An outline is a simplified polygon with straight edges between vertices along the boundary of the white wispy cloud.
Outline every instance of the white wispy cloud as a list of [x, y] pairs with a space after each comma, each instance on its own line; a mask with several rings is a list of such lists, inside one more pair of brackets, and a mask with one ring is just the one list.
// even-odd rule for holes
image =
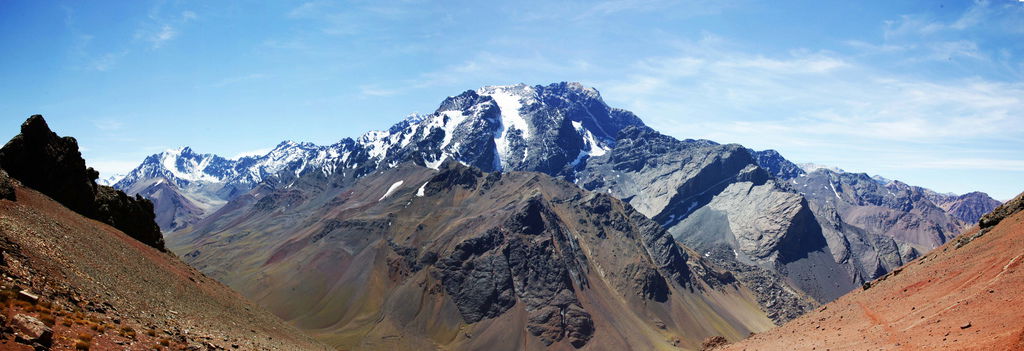
[[163, 24], [158, 31], [145, 35], [145, 39], [150, 42], [153, 48], [160, 48], [168, 41], [175, 38], [178, 34], [177, 30], [169, 24]]
[[118, 120], [107, 118], [109, 119], [101, 119], [93, 121], [93, 125], [98, 129], [102, 131], [114, 131], [122, 129], [124, 127], [124, 123]]
[[87, 162], [87, 166], [91, 167], [100, 172], [101, 177], [108, 177], [117, 174], [127, 174], [140, 165], [140, 160], [136, 160], [132, 161], [128, 160], [123, 160], [101, 159], [90, 158]]
[[187, 23], [195, 21], [199, 18], [198, 14], [194, 11], [188, 10], [181, 11], [174, 14], [167, 14], [163, 3], [158, 3], [150, 9], [147, 16], [148, 21], [144, 22], [136, 32], [135, 37], [148, 43], [152, 49], [160, 49], [169, 42], [180, 36], [181, 30]]

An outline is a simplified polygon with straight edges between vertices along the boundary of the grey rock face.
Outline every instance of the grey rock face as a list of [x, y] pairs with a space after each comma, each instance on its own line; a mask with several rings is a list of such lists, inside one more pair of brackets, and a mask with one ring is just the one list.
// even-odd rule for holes
[[[750, 151], [737, 145], [723, 145], [703, 140], [679, 140], [663, 135], [645, 127], [628, 127], [621, 132], [615, 146], [607, 155], [590, 159], [586, 169], [580, 171], [578, 183], [587, 189], [623, 198], [639, 211], [660, 223], [677, 239], [703, 253], [724, 244], [737, 252], [729, 258], [791, 276], [817, 274], [814, 269], [839, 275], [840, 287], [821, 288], [817, 279], [794, 279], [799, 289], [811, 293], [818, 301], [828, 301], [840, 295], [852, 286], [847, 270], [830, 259], [832, 255], [816, 219], [802, 196], [781, 183], [757, 165]], [[793, 290], [790, 295], [794, 299], [800, 299], [800, 293]], [[786, 316], [800, 311], [778, 313]]]
[[440, 259], [437, 263], [438, 272], [448, 295], [452, 297], [466, 322], [474, 323], [486, 318], [496, 317], [512, 307], [516, 302], [508, 259], [499, 247], [505, 244], [503, 234], [496, 230], [492, 230], [480, 237], [470, 239], [458, 244], [450, 256]]
[[589, 314], [580, 305], [574, 293], [574, 282], [582, 287], [586, 285], [581, 262], [587, 259], [580, 253], [572, 252], [572, 247], [579, 247], [570, 243], [573, 239], [548, 219], [552, 215], [539, 199], [531, 199], [521, 212], [510, 218], [501, 229], [495, 228], [478, 237], [468, 239], [458, 244], [449, 256], [440, 260], [436, 266], [436, 271], [448, 294], [453, 298], [466, 322], [473, 323], [500, 315], [513, 306], [517, 299], [523, 302], [528, 315], [527, 329], [547, 346], [566, 337], [573, 346], [582, 347], [593, 334], [594, 326]]

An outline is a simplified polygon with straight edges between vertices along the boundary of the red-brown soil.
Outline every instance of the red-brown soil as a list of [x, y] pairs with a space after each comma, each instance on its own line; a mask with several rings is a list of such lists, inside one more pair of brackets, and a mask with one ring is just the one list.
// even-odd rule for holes
[[[328, 349], [267, 312], [252, 304], [230, 289], [190, 267], [171, 254], [156, 250], [103, 223], [83, 217], [38, 192], [18, 185], [16, 189], [16, 201], [0, 200], [0, 302], [0, 313], [10, 322], [17, 313], [37, 317], [53, 329], [53, 350], [127, 350], [179, 349], [302, 350]], [[12, 331], [6, 323], [0, 323], [0, 350], [32, 350], [30, 346], [16, 341]], [[20, 290], [40, 296], [38, 301], [18, 297]]]
[[969, 230], [958, 238], [872, 283], [867, 290], [859, 289], [817, 310], [780, 327], [725, 347], [720, 350], [1024, 350], [1024, 269], [1020, 266], [1024, 260], [1024, 212], [1018, 212], [958, 249], [958, 243], [978, 233], [978, 227]]

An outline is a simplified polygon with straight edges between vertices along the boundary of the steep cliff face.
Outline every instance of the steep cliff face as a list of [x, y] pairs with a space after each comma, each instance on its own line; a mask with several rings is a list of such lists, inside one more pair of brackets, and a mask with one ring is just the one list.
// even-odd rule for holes
[[87, 168], [78, 149], [77, 141], [72, 137], [60, 137], [50, 129], [41, 115], [33, 115], [21, 125], [21, 132], [0, 149], [0, 166], [21, 183], [50, 197], [79, 214], [106, 223], [155, 248], [164, 249], [163, 237], [154, 219], [152, 202], [140, 196], [131, 197], [118, 190], [94, 183], [99, 174], [91, 168]]
[[190, 231], [170, 235], [170, 247], [194, 265], [274, 310], [278, 315], [340, 347], [378, 348], [529, 349], [556, 348], [606, 349], [610, 347], [659, 348], [674, 345], [695, 349], [704, 338], [715, 334], [737, 339], [773, 324], [759, 306], [755, 293], [727, 272], [680, 245], [664, 229], [612, 196], [584, 191], [570, 184], [539, 173], [486, 173], [450, 161], [435, 170], [407, 163], [369, 177], [341, 181], [337, 188], [301, 181], [287, 190], [258, 191], [232, 202]]

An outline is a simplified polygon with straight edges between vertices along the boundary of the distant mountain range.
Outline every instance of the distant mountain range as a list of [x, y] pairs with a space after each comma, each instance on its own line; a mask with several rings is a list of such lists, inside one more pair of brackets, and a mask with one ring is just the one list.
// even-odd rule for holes
[[[679, 140], [656, 132], [630, 112], [606, 106], [597, 91], [573, 82], [542, 86], [521, 85], [485, 87], [445, 99], [433, 114], [408, 117], [385, 131], [375, 131], [327, 146], [284, 141], [267, 154], [233, 160], [184, 148], [151, 156], [113, 186], [152, 199], [170, 248], [190, 262], [308, 330], [321, 330], [333, 344], [346, 346], [391, 345], [388, 330], [415, 330], [423, 344], [487, 347], [494, 345], [448, 330], [428, 330], [413, 326], [424, 318], [440, 318], [487, 334], [487, 323], [525, 329], [541, 343], [619, 342], [601, 330], [634, 333], [626, 325], [652, 325], [688, 340], [718, 333], [734, 339], [763, 327], [759, 318], [783, 322], [888, 272], [947, 241], [1000, 203], [983, 194], [947, 195], [893, 181], [818, 166], [796, 165], [773, 150], [760, 151], [703, 140]], [[550, 291], [566, 291], [557, 313], [577, 316], [552, 325], [547, 307], [534, 304], [539, 293], [516, 288], [514, 297], [500, 288], [484, 307], [472, 301], [461, 302], [466, 277], [478, 277], [477, 265], [503, 270], [518, 261], [507, 250], [541, 250], [537, 259], [561, 261], [540, 275], [511, 269], [512, 287], [521, 279], [544, 279], [549, 274], [564, 277], [551, 282]], [[716, 295], [729, 283], [746, 292], [730, 297], [758, 305], [762, 318], [701, 299], [723, 322], [715, 330], [690, 328], [669, 315], [686, 299], [693, 283]], [[688, 253], [686, 266], [705, 272], [727, 271], [730, 278], [677, 279], [683, 272], [640, 238], [622, 238], [636, 225], [660, 239], [662, 230], [686, 246], [659, 244], [665, 250]], [[608, 317], [603, 296], [644, 296], [658, 321], [634, 323]], [[425, 315], [387, 307], [402, 296], [426, 296], [424, 291], [400, 287], [414, 282], [431, 294], [445, 294], [456, 303], [423, 305], [436, 310]], [[546, 237], [556, 238], [548, 244], [512, 245], [536, 224], [540, 212]], [[617, 198], [603, 224], [592, 224], [595, 193]], [[459, 203], [464, 213], [439, 213], [423, 204]], [[340, 302], [333, 295], [372, 298], [371, 307]], [[621, 254], [641, 260], [628, 271], [617, 271]], [[318, 278], [286, 281], [287, 275], [312, 269]], [[454, 233], [450, 225], [464, 225], [476, 229]], [[454, 264], [463, 265], [459, 275], [448, 275]], [[623, 251], [603, 252], [606, 243]], [[490, 215], [474, 212], [482, 207], [495, 211]], [[443, 215], [445, 224], [425, 219]], [[493, 261], [499, 249], [505, 263]], [[507, 308], [518, 301], [526, 310]], [[603, 230], [623, 226], [614, 235]]]

